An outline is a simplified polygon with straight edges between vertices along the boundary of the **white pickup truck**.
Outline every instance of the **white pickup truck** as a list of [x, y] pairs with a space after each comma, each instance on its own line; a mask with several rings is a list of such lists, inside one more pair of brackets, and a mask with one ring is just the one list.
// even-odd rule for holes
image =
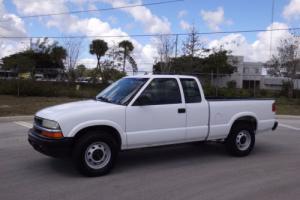
[[53, 157], [71, 155], [79, 171], [85, 175], [92, 176], [98, 176], [108, 173], [112, 168], [119, 151], [130, 149], [200, 141], [223, 141], [230, 154], [237, 156], [247, 156], [254, 147], [256, 134], [264, 131], [275, 130], [277, 126], [275, 118], [275, 100], [241, 99], [222, 99], [209, 100], [205, 99], [201, 85], [197, 78], [190, 76], [164, 75], [143, 75], [126, 77], [114, 83], [97, 95], [95, 99], [64, 104], [47, 108], [36, 113], [33, 128], [29, 130], [28, 138], [29, 142], [37, 151]]

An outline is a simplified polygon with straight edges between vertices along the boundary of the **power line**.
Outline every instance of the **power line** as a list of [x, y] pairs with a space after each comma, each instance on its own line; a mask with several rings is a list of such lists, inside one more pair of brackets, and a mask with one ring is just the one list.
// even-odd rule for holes
[[[91, 12], [109, 11], [119, 9], [123, 9], [139, 7], [146, 6], [152, 6], [166, 4], [181, 2], [186, 1], [184, 0], [170, 0], [166, 1], [154, 2], [149, 3], [139, 4], [135, 4], [123, 6], [106, 8], [95, 9], [83, 10], [71, 11], [67, 12], [53, 13], [41, 14], [37, 15], [33, 15], [17, 16], [22, 19], [31, 18], [43, 17], [54, 16], [62, 15], [75, 14]], [[0, 22], [8, 22], [11, 20], [0, 20]]]
[[[84, 38], [126, 38], [149, 37], [170, 36], [185, 36], [191, 34], [189, 33], [162, 33], [160, 34], [141, 34], [121, 35], [83, 35], [63, 36], [46, 36], [48, 35], [40, 36], [0, 36], [0, 39], [26, 39], [35, 38], [33, 39], [40, 38], [63, 39], [67, 39], [66, 38], [70, 39], [75, 38], [73, 39]], [[199, 35], [207, 35], [224, 34], [245, 33], [265, 32], [282, 31], [291, 31], [300, 30], [300, 27], [294, 27], [290, 28], [286, 28], [268, 29], [260, 29], [240, 30], [226, 31], [206, 32], [199, 32], [195, 34]]]

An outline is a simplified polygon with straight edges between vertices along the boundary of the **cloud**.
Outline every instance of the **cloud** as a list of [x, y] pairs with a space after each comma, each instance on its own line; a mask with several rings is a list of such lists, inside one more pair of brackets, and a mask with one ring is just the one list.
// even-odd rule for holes
[[[27, 34], [24, 24], [23, 20], [21, 19], [17, 16], [13, 14], [7, 12], [2, 0], [0, 0], [0, 20], [6, 22], [1, 22], [0, 25], [0, 36], [10, 36], [8, 37], [15, 36], [26, 36]], [[30, 42], [22, 39], [6, 39], [0, 38], [0, 45], [1, 49], [0, 54], [0, 58], [4, 57], [19, 51], [25, 48], [29, 43]]]
[[111, 24], [117, 24], [118, 23], [118, 19], [114, 16], [109, 16], [108, 19]]
[[182, 11], [179, 11], [177, 16], [179, 19], [184, 17], [189, 13], [185, 10], [180, 10]]
[[[153, 14], [147, 7], [143, 6], [139, 7], [134, 7], [130, 8], [122, 9], [121, 10], [129, 14], [133, 17], [135, 21], [142, 23], [142, 24], [144, 28], [145, 32], [153, 34], [163, 33], [167, 33], [171, 32], [171, 25], [167, 18], [163, 17], [159, 17]], [[111, 4], [114, 7], [118, 7], [132, 5], [142, 4], [143, 2], [140, 0], [136, 0], [131, 3], [127, 3], [129, 2], [125, 0], [100, 0], [103, 2]]]
[[295, 19], [299, 19], [300, 15], [300, 0], [290, 0], [289, 4], [284, 7], [283, 14], [284, 18], [289, 19], [287, 20]]
[[181, 29], [186, 30], [184, 31], [189, 31], [191, 28], [192, 27], [191, 24], [190, 25], [187, 21], [183, 20], [180, 20], [180, 25]]
[[[105, 21], [101, 18], [95, 16], [81, 17], [74, 15], [58, 15], [56, 16], [43, 17], [39, 19], [42, 24], [53, 30], [53, 28], [58, 29], [61, 35], [104, 35], [109, 36], [120, 35], [126, 37], [120, 38], [104, 38], [110, 46], [119, 42], [125, 39], [132, 41], [135, 47], [133, 54], [139, 68], [147, 71], [152, 70], [152, 64], [157, 56], [155, 45], [151, 42], [147, 44], [141, 44], [133, 38], [130, 38], [126, 32], [120, 27], [112, 27], [113, 21], [111, 18]], [[33, 15], [49, 13], [68, 12], [70, 7], [75, 6], [85, 5], [86, 1], [84, 0], [74, 0], [70, 1], [62, 0], [45, 0], [41, 1], [33, 0], [12, 0], [15, 6], [17, 11], [20, 15]], [[135, 22], [140, 22], [144, 28], [144, 31], [148, 33], [167, 33], [171, 32], [171, 23], [164, 17], [159, 17], [155, 15], [148, 8], [141, 6], [143, 7], [138, 7], [125, 9], [121, 9], [121, 12], [127, 13], [133, 18]], [[94, 0], [93, 3], [95, 6], [97, 2], [107, 3], [114, 7], [124, 6], [134, 4], [142, 4], [142, 0], [133, 0], [129, 1], [121, 0]], [[81, 59], [93, 60], [92, 56], [85, 52]], [[11, 50], [17, 44], [10, 46]], [[86, 40], [88, 45], [89, 41], [90, 40]], [[91, 40], [95, 38], [90, 38]]]
[[[134, 52], [134, 56], [137, 63], [152, 63], [154, 62], [155, 50], [154, 52], [151, 44], [142, 45], [134, 39], [129, 37], [127, 33], [120, 28], [113, 28], [111, 25], [113, 20], [103, 21], [102, 19], [94, 17], [79, 18], [78, 16], [74, 15], [58, 15], [45, 18], [43, 24], [50, 28], [56, 28], [64, 34], [68, 35], [72, 35], [76, 34], [80, 35], [99, 36], [103, 35], [108, 36], [125, 36], [120, 38], [114, 37], [108, 37], [103, 39], [108, 43], [109, 46], [115, 45], [119, 42], [126, 39], [131, 41], [135, 47]], [[158, 32], [159, 30], [170, 31], [160, 27], [160, 26], [164, 26], [163, 21], [161, 21], [159, 17], [154, 16], [147, 8], [143, 7], [138, 9], [133, 9], [129, 12], [136, 18], [142, 17], [143, 18], [142, 22], [145, 23], [149, 22], [151, 24], [146, 28], [151, 32]], [[65, 1], [61, 0], [56, 1], [50, 0], [46, 0], [46, 3], [41, 5], [41, 10], [45, 13], [68, 12], [69, 10], [67, 5]], [[19, 12], [24, 15], [41, 14], [39, 11], [35, 11], [32, 7], [35, 7], [37, 1], [29, 0], [25, 3], [21, 0], [13, 0]], [[82, 61], [90, 61], [95, 60], [85, 53], [85, 57], [81, 58]], [[152, 64], [145, 65], [143, 64], [142, 69], [147, 70], [152, 70]], [[117, 3], [122, 1], [108, 1], [115, 6], [122, 6]], [[145, 12], [145, 15], [142, 15], [141, 12]], [[76, 3], [82, 3], [80, 0]], [[59, 10], [55, 10], [56, 7]], [[90, 38], [91, 40], [96, 38]], [[90, 66], [94, 65], [92, 63]]]
[[226, 20], [224, 14], [224, 10], [222, 7], [218, 7], [215, 11], [211, 11], [201, 10], [200, 14], [203, 20], [208, 26], [212, 31], [219, 31], [220, 29], [220, 25], [224, 24], [228, 24], [228, 25], [232, 24], [232, 21], [230, 20]]
[[50, 13], [57, 13], [69, 11], [66, 5], [64, 4], [64, 0], [54, 0], [56, 1], [50, 0], [44, 0], [40, 1], [34, 0], [13, 0], [13, 2], [17, 9], [18, 13], [22, 14], [23, 15], [34, 15]]
[[83, 64], [84, 65], [88, 68], [95, 68], [96, 64], [97, 66], [97, 62], [96, 58], [82, 58], [77, 61], [77, 65]]
[[[256, 39], [253, 43], [248, 42], [245, 36], [241, 34], [230, 34], [223, 37], [217, 40], [212, 40], [214, 41], [209, 42], [208, 47], [211, 48], [223, 46], [222, 47], [227, 50], [231, 50], [233, 55], [239, 55], [244, 56], [246, 61], [257, 61], [264, 62], [270, 59], [271, 54], [270, 53], [270, 37], [271, 32], [259, 32]], [[291, 37], [291, 34], [287, 31], [274, 31], [272, 37], [272, 53], [273, 55], [277, 53], [277, 47], [279, 46], [281, 39]], [[273, 25], [268, 26], [267, 29], [270, 30], [271, 28], [276, 29], [285, 29], [289, 27], [286, 24], [277, 22], [274, 22]]]

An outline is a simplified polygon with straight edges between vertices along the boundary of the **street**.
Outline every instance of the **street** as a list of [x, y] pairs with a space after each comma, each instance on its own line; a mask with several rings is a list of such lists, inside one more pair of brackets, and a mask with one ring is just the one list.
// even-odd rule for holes
[[116, 166], [110, 174], [102, 177], [90, 178], [82, 176], [74, 169], [71, 160], [50, 158], [35, 151], [27, 142], [27, 132], [31, 122], [6, 122], [0, 123], [0, 156], [1, 160], [0, 169], [0, 200], [27, 199], [33, 200], [64, 199], [149, 199], [203, 199], [299, 199], [300, 192], [300, 121], [296, 119], [279, 120], [280, 125], [276, 131], [257, 135], [255, 148], [250, 156], [242, 158], [231, 157], [226, 153], [223, 145], [214, 143], [202, 144], [188, 144], [128, 151], [120, 153]]

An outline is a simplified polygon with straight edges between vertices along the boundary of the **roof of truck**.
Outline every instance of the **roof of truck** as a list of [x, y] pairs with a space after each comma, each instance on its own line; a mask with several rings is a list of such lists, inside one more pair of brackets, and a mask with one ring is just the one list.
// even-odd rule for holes
[[139, 78], [176, 78], [174, 77], [179, 78], [195, 78], [195, 76], [181, 75], [169, 75], [153, 74], [149, 74], [145, 75], [140, 75], [126, 76], [132, 78], [132, 77]]

